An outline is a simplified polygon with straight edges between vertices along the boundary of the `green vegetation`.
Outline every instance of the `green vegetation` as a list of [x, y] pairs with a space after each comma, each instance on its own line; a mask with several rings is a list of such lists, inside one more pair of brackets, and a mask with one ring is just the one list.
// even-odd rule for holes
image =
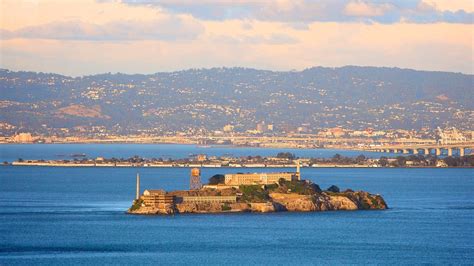
[[346, 157], [339, 154], [335, 154], [330, 160], [332, 163], [344, 165], [353, 164], [362, 164], [364, 161], [365, 163], [366, 158], [363, 154], [360, 155], [355, 158], [350, 157]]
[[383, 167], [385, 167], [389, 165], [389, 162], [387, 157], [383, 156], [381, 156], [379, 160], [379, 164]]
[[446, 164], [450, 167], [466, 166], [470, 167], [474, 166], [474, 155], [466, 155], [468, 156], [460, 157], [456, 157], [450, 156], [446, 157], [443, 159]]
[[279, 152], [276, 157], [279, 158], [287, 159], [290, 160], [294, 160], [296, 157], [293, 153], [287, 152]]
[[211, 185], [224, 184], [225, 180], [225, 176], [221, 174], [217, 174], [209, 178], [209, 180], [208, 184]]
[[270, 199], [269, 195], [268, 190], [262, 188], [261, 186], [257, 185], [241, 185], [239, 188], [242, 193], [241, 200], [244, 202], [257, 202], [261, 203], [266, 202]]
[[368, 196], [370, 197], [368, 197], [371, 202], [371, 203], [373, 207], [377, 207], [379, 204], [376, 198], [374, 197]]
[[372, 203], [372, 207], [378, 208], [382, 208], [387, 205], [386, 204], [383, 198], [379, 195], [374, 195], [376, 196], [369, 196], [369, 200], [370, 199]]
[[269, 185], [265, 185], [265, 189], [271, 191], [273, 191], [279, 187], [279, 185], [277, 184], [267, 184]]
[[327, 190], [328, 191], [336, 193], [339, 193], [340, 191], [339, 187], [338, 187], [334, 185], [330, 186]]
[[367, 201], [362, 199], [361, 201], [360, 199], [360, 204], [362, 208], [363, 209], [365, 209], [366, 210], [371, 208], [371, 206]]
[[139, 200], [135, 200], [133, 204], [130, 208], [131, 212], [132, 211], [138, 210], [141, 206], [143, 202], [143, 200], [141, 199], [137, 199]]
[[445, 162], [448, 167], [474, 167], [474, 155], [466, 155], [462, 157], [454, 156], [448, 156], [442, 159], [437, 156], [431, 154], [427, 155], [417, 154], [418, 155], [398, 156], [394, 160], [389, 163], [389, 158], [382, 156], [379, 160], [379, 164], [382, 166], [398, 167], [415, 166], [436, 166], [437, 161], [441, 160]]
[[228, 203], [224, 203], [221, 207], [222, 211], [230, 211], [232, 209], [229, 205]]
[[300, 180], [288, 181], [284, 179], [280, 179], [279, 182], [280, 187], [277, 189], [281, 192], [288, 192], [295, 193], [303, 195], [312, 195], [321, 191], [321, 190], [318, 185], [310, 182]]

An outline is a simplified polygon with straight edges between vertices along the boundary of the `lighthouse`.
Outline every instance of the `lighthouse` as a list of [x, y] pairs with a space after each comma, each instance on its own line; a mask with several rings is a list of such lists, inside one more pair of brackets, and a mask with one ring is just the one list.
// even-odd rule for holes
[[136, 200], [138, 200], [140, 196], [140, 178], [139, 173], [137, 173], [136, 178]]

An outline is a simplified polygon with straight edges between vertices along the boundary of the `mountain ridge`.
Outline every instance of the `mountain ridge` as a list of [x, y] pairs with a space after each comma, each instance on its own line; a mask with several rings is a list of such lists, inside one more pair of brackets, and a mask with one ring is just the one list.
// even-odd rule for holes
[[[205, 68], [147, 74], [106, 73], [74, 77], [51, 73], [0, 70], [0, 122], [13, 126], [14, 130], [23, 129], [40, 133], [57, 131], [58, 128], [67, 128], [74, 132], [78, 126], [84, 132], [93, 127], [100, 127], [110, 133], [150, 132], [155, 133], [202, 130], [206, 131], [219, 130], [226, 124], [232, 124], [238, 132], [254, 128], [257, 123], [265, 122], [276, 126], [276, 130], [284, 132], [302, 126], [311, 131], [323, 128], [339, 126], [347, 128], [360, 129], [369, 127], [379, 129], [397, 128], [412, 129], [441, 126], [455, 126], [470, 130], [474, 121], [474, 96], [472, 92], [474, 76], [469, 74], [435, 71], [425, 71], [387, 67], [347, 66], [334, 68], [317, 66], [298, 71], [276, 71], [237, 67]], [[98, 115], [82, 117], [63, 112], [58, 117], [58, 110], [67, 110], [75, 107], [100, 109]], [[12, 132], [1, 127], [1, 133], [7, 134]]]
[[392, 66], [374, 66], [352, 65], [345, 65], [343, 66], [334, 67], [320, 66], [314, 66], [306, 68], [299, 70], [279, 70], [261, 69], [252, 67], [232, 66], [209, 67], [195, 68], [187, 68], [179, 70], [161, 71], [154, 72], [150, 73], [136, 73], [114, 72], [103, 72], [92, 74], [79, 75], [77, 76], [63, 74], [55, 72], [48, 72], [29, 70], [14, 70], [6, 68], [0, 68], [0, 72], [10, 72], [23, 73], [42, 74], [55, 75], [72, 78], [80, 78], [104, 75], [129, 75], [127, 76], [141, 75], [146, 76], [160, 74], [166, 74], [180, 72], [200, 70], [236, 69], [251, 70], [262, 71], [279, 73], [282, 72], [302, 72], [313, 69], [327, 69], [331, 70], [347, 68], [356, 68], [379, 69], [398, 70], [420, 72], [438, 73], [453, 74], [457, 74], [467, 76], [474, 76], [474, 74], [465, 73], [461, 72], [455, 72], [439, 70], [431, 70], [408, 68]]

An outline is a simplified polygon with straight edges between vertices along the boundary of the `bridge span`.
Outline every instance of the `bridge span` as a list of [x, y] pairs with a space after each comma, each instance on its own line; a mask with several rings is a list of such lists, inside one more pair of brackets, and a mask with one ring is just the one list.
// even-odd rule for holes
[[422, 144], [418, 145], [408, 144], [386, 145], [375, 147], [371, 147], [364, 150], [379, 152], [395, 153], [412, 154], [422, 154], [427, 155], [432, 153], [432, 150], [438, 156], [443, 154], [443, 151], [447, 151], [447, 156], [453, 156], [453, 151], [458, 151], [459, 156], [465, 156], [466, 149], [474, 150], [474, 142], [463, 142], [465, 143], [447, 144]]

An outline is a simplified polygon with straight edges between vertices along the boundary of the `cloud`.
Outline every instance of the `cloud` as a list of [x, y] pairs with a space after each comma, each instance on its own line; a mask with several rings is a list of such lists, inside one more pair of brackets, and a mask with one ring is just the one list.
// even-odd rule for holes
[[[103, 42], [63, 41], [36, 39], [11, 39], [0, 42], [1, 62], [2, 67], [17, 70], [30, 70], [48, 72], [57, 72], [72, 75], [78, 75], [108, 72], [149, 73], [195, 68], [223, 66], [238, 66], [277, 70], [302, 69], [319, 65], [330, 67], [348, 65], [398, 66], [396, 67], [455, 72], [474, 73], [474, 59], [472, 51], [472, 25], [443, 23], [435, 24], [412, 24], [408, 23], [386, 24], [344, 23], [312, 23], [307, 31], [286, 29], [282, 32], [280, 23], [255, 22], [251, 32], [241, 29], [240, 22], [226, 21], [224, 22], [202, 22], [211, 26], [195, 41], [168, 42], [158, 41]], [[282, 45], [272, 44], [272, 34], [287, 34], [299, 41], [290, 45]]]
[[4, 29], [0, 29], [0, 39], [10, 39], [12, 34], [11, 31], [6, 30]]
[[12, 31], [0, 30], [0, 38], [5, 39], [21, 38], [30, 39], [78, 40], [93, 41], [151, 40], [161, 40], [165, 41], [188, 40], [194, 39], [204, 32], [204, 27], [198, 22], [192, 19], [186, 19], [175, 16], [171, 16], [164, 18], [144, 21], [136, 20], [113, 21], [103, 24], [97, 24], [86, 22], [80, 20], [60, 21], [56, 21], [40, 25], [25, 27]]
[[298, 43], [298, 41], [297, 39], [285, 34], [273, 34], [268, 38], [267, 43], [272, 44], [294, 44]]
[[344, 13], [345, 14], [349, 16], [364, 17], [373, 17], [382, 16], [388, 11], [393, 8], [393, 6], [389, 4], [378, 4], [368, 3], [359, 1], [355, 1], [349, 3], [345, 6]]
[[220, 35], [212, 36], [211, 38], [214, 42], [219, 43], [223, 43], [227, 45], [259, 45], [263, 44], [268, 45], [288, 45], [295, 44], [299, 43], [299, 39], [293, 37], [286, 34], [279, 33], [275, 33], [267, 36], [259, 35], [239, 35], [234, 37], [226, 35]]
[[379, 0], [375, 1], [359, 0], [325, 0], [320, 1], [300, 0], [259, 1], [241, 0], [204, 0], [200, 1], [184, 0], [163, 0], [159, 1], [141, 0], [121, 0], [121, 2], [128, 5], [153, 7], [163, 9], [180, 14], [190, 14], [198, 19], [212, 20], [253, 19], [263, 21], [274, 21], [290, 23], [299, 22], [309, 23], [316, 22], [372, 22], [388, 24], [406, 21], [423, 24], [437, 22], [473, 24], [474, 16], [473, 12], [460, 9], [456, 10], [438, 9], [436, 3], [419, 0]]
[[396, 1], [374, 0], [369, 1], [353, 0], [312, 1], [300, 0], [267, 0], [182, 0], [138, 1], [125, 5], [122, 0], [104, 0], [100, 3], [93, 0], [70, 1], [42, 0], [40, 5], [30, 1], [0, 0], [0, 9], [9, 11], [0, 15], [0, 65], [5, 68], [64, 73], [74, 75], [108, 72], [149, 73], [190, 68], [225, 66], [241, 66], [277, 70], [300, 69], [317, 65], [331, 66], [356, 65], [395, 66], [431, 70], [458, 71], [473, 74], [474, 58], [472, 39], [472, 8], [466, 8], [466, 4], [471, 5], [473, 0], [400, 0]]

